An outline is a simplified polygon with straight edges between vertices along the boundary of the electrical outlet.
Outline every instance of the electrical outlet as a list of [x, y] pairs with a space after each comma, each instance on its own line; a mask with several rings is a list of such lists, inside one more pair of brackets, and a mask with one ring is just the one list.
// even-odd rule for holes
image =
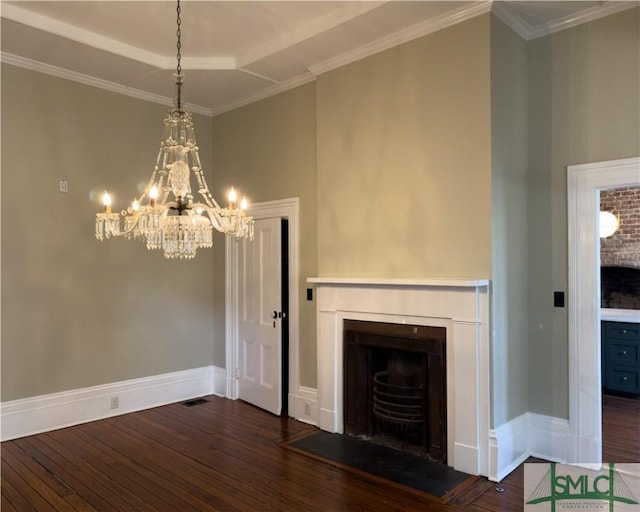
[[68, 191], [68, 181], [66, 180], [60, 180], [59, 183], [59, 191], [63, 193], [67, 193]]
[[119, 407], [119, 397], [112, 397], [110, 401], [110, 407], [113, 411], [113, 409], [118, 409]]

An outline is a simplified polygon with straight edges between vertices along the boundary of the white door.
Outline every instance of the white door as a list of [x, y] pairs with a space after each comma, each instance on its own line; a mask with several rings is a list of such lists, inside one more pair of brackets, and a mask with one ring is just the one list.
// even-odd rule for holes
[[281, 414], [281, 222], [280, 218], [255, 220], [255, 239], [251, 241], [241, 240], [238, 255], [238, 279], [239, 283], [238, 304], [238, 340], [239, 398], [277, 415]]

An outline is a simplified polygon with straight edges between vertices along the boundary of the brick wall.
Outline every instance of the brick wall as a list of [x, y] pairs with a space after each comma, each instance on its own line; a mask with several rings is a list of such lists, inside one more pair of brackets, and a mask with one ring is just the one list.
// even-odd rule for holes
[[600, 239], [601, 245], [601, 266], [615, 266], [636, 268], [640, 269], [640, 187], [633, 187], [613, 190], [602, 191], [600, 195], [600, 210], [609, 211], [619, 217], [620, 227], [612, 236]]

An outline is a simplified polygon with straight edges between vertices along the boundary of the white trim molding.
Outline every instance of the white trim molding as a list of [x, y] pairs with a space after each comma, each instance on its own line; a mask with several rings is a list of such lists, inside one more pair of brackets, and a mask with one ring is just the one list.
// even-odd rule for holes
[[500, 481], [515, 469], [529, 456], [528, 442], [529, 428], [529, 422], [528, 413], [525, 413], [513, 419], [490, 431], [490, 466], [488, 478], [493, 481]]
[[227, 384], [227, 374], [226, 369], [221, 367], [213, 366], [213, 385], [212, 394], [222, 397], [226, 398]]
[[94, 48], [162, 69], [171, 69], [175, 67], [173, 56], [169, 57], [159, 55], [143, 49], [83, 28], [79, 26], [73, 25], [33, 11], [25, 9], [16, 5], [2, 2], [2, 18], [10, 20], [30, 27], [51, 34]]
[[[299, 282], [300, 278], [299, 217], [299, 198], [290, 198], [279, 200], [252, 204], [248, 213], [256, 219], [277, 218], [288, 219], [289, 223], [288, 257], [289, 263], [289, 386], [288, 392], [289, 400], [288, 407], [290, 414], [297, 410], [296, 400], [291, 399], [299, 394]], [[232, 399], [238, 399], [238, 316], [238, 295], [237, 240], [225, 237], [225, 352], [226, 356], [225, 365], [227, 370], [226, 381], [226, 397]]]
[[490, 465], [489, 480], [499, 482], [531, 456], [546, 460], [557, 462], [568, 462], [567, 440], [570, 432], [568, 420], [534, 413], [527, 412], [490, 431]]
[[640, 4], [636, 1], [630, 1], [626, 0], [618, 1], [613, 1], [601, 2], [597, 5], [563, 17], [552, 20], [548, 23], [529, 27], [528, 40], [538, 38], [586, 23], [620, 12], [636, 7]]
[[[138, 411], [206, 395], [218, 394], [216, 381], [224, 378], [224, 370], [211, 366], [198, 368], [67, 391], [0, 403], [1, 434], [0, 439], [4, 441], [128, 413]], [[117, 408], [112, 408], [112, 400], [119, 402]]]
[[567, 419], [543, 415], [530, 412], [528, 413], [529, 419], [529, 453], [531, 456], [554, 462], [570, 462], [570, 454], [567, 441], [570, 437], [571, 433], [569, 422]]
[[343, 390], [343, 322], [347, 319], [416, 325], [425, 325], [446, 328], [447, 450], [447, 464], [458, 470], [472, 474], [488, 475], [490, 396], [489, 343], [490, 323], [489, 308], [490, 282], [486, 279], [420, 279], [412, 280], [378, 279], [311, 278], [307, 281], [316, 285], [317, 293], [318, 426], [324, 431], [344, 433]]
[[[308, 71], [280, 83], [275, 83], [269, 86], [235, 100], [225, 103], [208, 110], [208, 115], [214, 117], [221, 114], [261, 100], [303, 85], [307, 83], [315, 81], [316, 77]], [[256, 75], [256, 74], [244, 69], [238, 69], [239, 72]], [[261, 78], [268, 80], [265, 76], [257, 75]]]
[[[138, 89], [92, 76], [80, 73], [56, 66], [37, 61], [5, 52], [0, 52], [0, 59], [1, 62], [22, 68], [93, 87], [157, 104], [164, 105], [170, 107], [174, 106], [171, 98]], [[211, 117], [213, 114], [211, 109], [190, 103], [186, 103], [185, 108], [194, 113]]]
[[621, 309], [605, 308], [601, 308], [601, 320], [621, 322], [640, 323], [640, 310]]
[[519, 15], [503, 2], [493, 2], [491, 9], [492, 13], [495, 15], [525, 40], [528, 41], [554, 33], [602, 18], [603, 17], [636, 7], [640, 4], [636, 1], [614, 1], [601, 2], [597, 5], [582, 10], [578, 12], [535, 25], [530, 25]]
[[[235, 56], [227, 57], [206, 56], [202, 57], [183, 57], [182, 63], [183, 69], [236, 71], [254, 76], [272, 84], [267, 87], [229, 102], [210, 107], [189, 104], [185, 107], [192, 112], [208, 116], [215, 116], [313, 81], [321, 74], [483, 14], [491, 12], [509, 26], [526, 41], [559, 31], [637, 6], [637, 1], [608, 1], [576, 13], [533, 26], [529, 24], [517, 13], [503, 3], [490, 0], [479, 0], [430, 19], [425, 20], [325, 60], [308, 66], [308, 71], [281, 81], [249, 68], [254, 64], [286, 50], [381, 6], [385, 1], [353, 2], [305, 25]], [[173, 58], [160, 55], [73, 25], [3, 2], [2, 7], [2, 17], [79, 43], [153, 67], [158, 73], [174, 67]], [[173, 107], [173, 99], [153, 93], [8, 53], [1, 52], [2, 62], [140, 99]]]
[[568, 166], [568, 295], [569, 414], [570, 436], [567, 457], [569, 463], [601, 463], [602, 453], [601, 397], [600, 296], [600, 257], [598, 231], [599, 194], [602, 189], [640, 185], [640, 157]]
[[444, 14], [415, 24], [403, 29], [321, 62], [309, 66], [310, 72], [316, 76], [391, 48], [441, 30], [485, 13], [490, 12], [492, 4], [491, 0], [476, 1]]
[[318, 425], [318, 396], [317, 389], [300, 386], [297, 391], [297, 395], [289, 395], [289, 403], [294, 405], [289, 414], [299, 421], [313, 425]]

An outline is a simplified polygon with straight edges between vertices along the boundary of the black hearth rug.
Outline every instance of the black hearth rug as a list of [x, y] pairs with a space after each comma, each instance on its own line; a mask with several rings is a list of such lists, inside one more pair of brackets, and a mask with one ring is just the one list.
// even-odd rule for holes
[[435, 496], [441, 497], [472, 476], [455, 470], [443, 464], [439, 464], [413, 454], [346, 435], [318, 431], [310, 435], [286, 443], [287, 447], [334, 465], [348, 469], [354, 469], [361, 473], [376, 476]]

